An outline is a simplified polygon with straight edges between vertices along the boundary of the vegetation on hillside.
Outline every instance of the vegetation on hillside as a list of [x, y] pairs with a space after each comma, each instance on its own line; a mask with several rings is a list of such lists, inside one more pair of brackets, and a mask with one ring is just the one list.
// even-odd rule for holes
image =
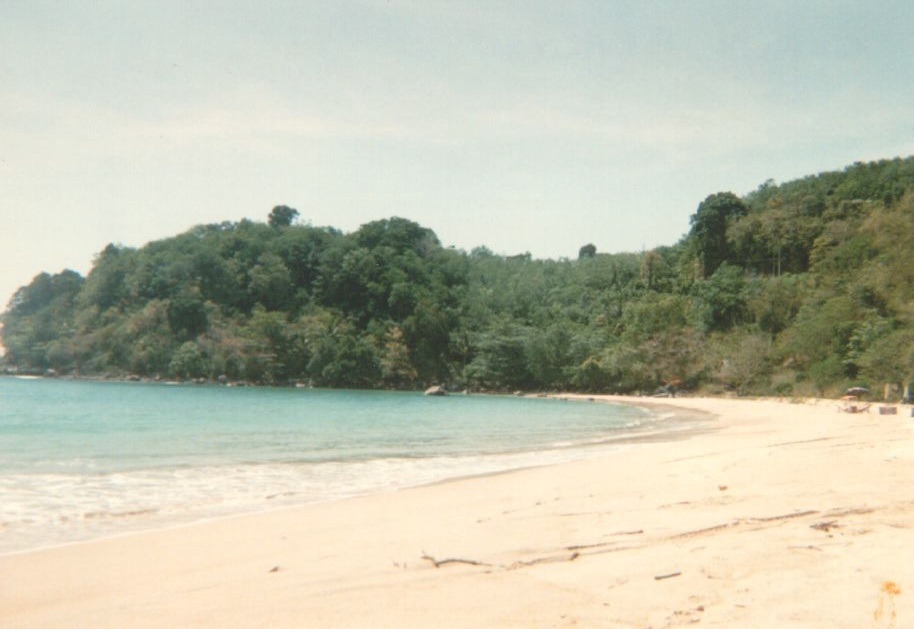
[[691, 230], [678, 243], [639, 253], [600, 254], [592, 245], [582, 246], [576, 259], [558, 261], [496, 255], [482, 247], [468, 253], [443, 247], [434, 232], [402, 217], [374, 221], [351, 233], [298, 223], [298, 211], [278, 205], [264, 223], [248, 221], [197, 226], [186, 233], [134, 249], [109, 244], [98, 256], [87, 278], [69, 270], [53, 275], [42, 273], [16, 293], [2, 317], [6, 364], [19, 370], [76, 374], [244, 381], [263, 384], [309, 383], [315, 386], [413, 389], [436, 383], [474, 390], [572, 390], [602, 392], [651, 392], [671, 382], [682, 388], [793, 395], [834, 393], [849, 385], [907, 384], [914, 376], [914, 158], [864, 163], [778, 185], [770, 180], [743, 198], [728, 192], [709, 195], [691, 217]]

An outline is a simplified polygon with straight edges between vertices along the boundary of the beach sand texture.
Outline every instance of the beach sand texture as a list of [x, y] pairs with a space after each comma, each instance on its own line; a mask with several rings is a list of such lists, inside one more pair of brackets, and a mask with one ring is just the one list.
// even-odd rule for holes
[[[898, 415], [838, 414], [835, 402], [803, 403], [682, 398], [661, 403], [716, 414], [715, 430], [685, 440], [640, 443], [598, 459], [474, 478], [326, 504], [294, 508], [0, 557], [0, 627], [672, 627], [689, 625], [731, 627], [914, 627], [914, 421], [906, 409]], [[655, 403], [642, 398], [613, 400]]]

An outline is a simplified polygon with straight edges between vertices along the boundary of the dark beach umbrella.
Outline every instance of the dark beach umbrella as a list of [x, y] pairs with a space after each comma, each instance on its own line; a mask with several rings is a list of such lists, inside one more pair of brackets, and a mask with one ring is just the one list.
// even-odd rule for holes
[[864, 395], [869, 393], [869, 389], [862, 387], [850, 387], [846, 392], [846, 394], [851, 395], [858, 395], [856, 396]]

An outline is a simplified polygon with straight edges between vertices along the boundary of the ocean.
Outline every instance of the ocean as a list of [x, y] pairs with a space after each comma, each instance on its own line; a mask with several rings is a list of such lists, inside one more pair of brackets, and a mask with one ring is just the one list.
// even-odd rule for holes
[[583, 459], [617, 449], [641, 435], [689, 429], [673, 416], [631, 406], [506, 396], [456, 395], [432, 398], [420, 393], [227, 387], [0, 377], [0, 555], [147, 529], [173, 526], [209, 518], [331, 500], [425, 484], [445, 479]]

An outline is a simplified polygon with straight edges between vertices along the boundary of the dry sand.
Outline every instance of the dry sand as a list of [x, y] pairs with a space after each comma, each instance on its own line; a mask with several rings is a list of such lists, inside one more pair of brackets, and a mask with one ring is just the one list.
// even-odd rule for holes
[[914, 627], [914, 420], [905, 406], [898, 415], [838, 414], [835, 403], [677, 399], [663, 403], [716, 414], [718, 429], [686, 440], [640, 443], [599, 459], [457, 481], [381, 495], [222, 520], [0, 558], [0, 626], [7, 627], [601, 627], [664, 627], [694, 624], [725, 627]]

